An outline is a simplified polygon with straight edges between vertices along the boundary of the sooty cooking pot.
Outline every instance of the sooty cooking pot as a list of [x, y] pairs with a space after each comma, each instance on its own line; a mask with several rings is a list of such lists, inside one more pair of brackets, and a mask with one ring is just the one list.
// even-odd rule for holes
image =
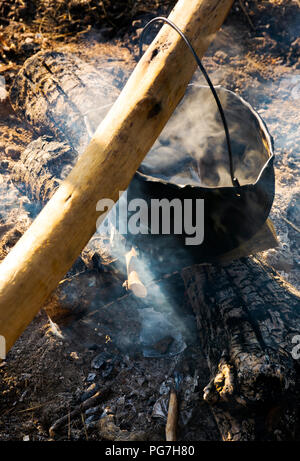
[[[274, 198], [273, 142], [265, 124], [257, 112], [241, 97], [222, 87], [214, 88], [201, 63], [188, 40], [176, 26], [165, 18], [156, 18], [146, 25], [161, 19], [166, 22], [178, 31], [193, 53], [209, 85], [190, 85], [183, 99], [168, 122], [154, 146], [145, 158], [127, 190], [127, 200], [141, 198], [147, 202], [147, 214], [142, 225], [148, 230], [148, 234], [139, 234], [132, 236], [132, 240], [143, 252], [150, 253], [159, 267], [170, 266], [170, 258], [175, 259], [175, 266], [182, 266], [195, 262], [208, 262], [217, 261], [220, 256], [238, 247], [257, 233], [268, 217]], [[151, 199], [181, 200], [183, 217], [185, 199], [192, 199], [193, 207], [190, 219], [196, 224], [196, 199], [204, 199], [204, 216], [201, 224], [204, 230], [204, 241], [197, 245], [186, 245], [186, 238], [191, 236], [183, 230], [179, 235], [174, 233], [175, 213], [171, 213], [170, 234], [164, 235], [161, 223], [157, 234], [151, 233]]]
[[[134, 241], [143, 251], [150, 252], [159, 260], [172, 253], [178, 257], [182, 263], [212, 261], [250, 239], [262, 227], [268, 216], [274, 199], [274, 180], [272, 140], [262, 119], [248, 103], [232, 92], [221, 87], [216, 88], [225, 112], [230, 134], [234, 172], [240, 186], [236, 186], [231, 183], [226, 146], [222, 124], [217, 111], [211, 110], [214, 106], [209, 87], [191, 85], [185, 97], [174, 113], [157, 141], [139, 168], [127, 191], [127, 201], [140, 197], [147, 202], [148, 208], [147, 220], [142, 224], [148, 226], [148, 234], [134, 234]], [[184, 232], [180, 235], [174, 234], [174, 212], [171, 216], [170, 235], [163, 235], [161, 225], [159, 235], [151, 234], [151, 199], [180, 199], [184, 207], [184, 199], [192, 199], [193, 203], [192, 219], [195, 224], [196, 199], [204, 199], [204, 241], [199, 245], [186, 245], [186, 238], [191, 236]]]

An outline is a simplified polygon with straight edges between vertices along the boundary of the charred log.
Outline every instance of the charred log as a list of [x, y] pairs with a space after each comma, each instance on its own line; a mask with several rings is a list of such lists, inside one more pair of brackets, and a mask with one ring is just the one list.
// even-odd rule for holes
[[41, 205], [45, 204], [51, 197], [59, 186], [60, 181], [64, 179], [70, 171], [77, 158], [77, 152], [73, 149], [65, 142], [60, 142], [54, 141], [52, 137], [48, 136], [43, 136], [30, 143], [28, 147], [23, 152], [19, 161], [12, 164], [11, 177], [12, 181], [31, 199], [41, 203]]
[[300, 295], [289, 285], [281, 280], [278, 275], [254, 259], [242, 259], [223, 265], [202, 266], [198, 265], [184, 269], [183, 276], [190, 302], [196, 316], [200, 340], [206, 355], [212, 378], [204, 390], [204, 399], [210, 403], [221, 433], [223, 440], [292, 439], [295, 435], [297, 424], [297, 401], [299, 404], [299, 363], [292, 357], [293, 339], [300, 331]]
[[31, 199], [36, 201], [43, 205], [50, 199], [61, 182], [68, 174], [76, 162], [78, 156], [87, 144], [93, 132], [119, 94], [119, 87], [123, 85], [122, 77], [115, 75], [111, 67], [104, 66], [100, 73], [93, 66], [70, 54], [48, 51], [38, 53], [26, 61], [17, 76], [10, 92], [10, 101], [15, 111], [21, 119], [25, 119], [39, 135], [43, 135], [27, 146], [18, 162], [10, 162], [9, 166], [12, 181]]
[[112, 69], [108, 67], [103, 67], [100, 73], [91, 65], [70, 54], [51, 51], [38, 53], [27, 60], [17, 76], [10, 92], [10, 101], [16, 113], [30, 124], [39, 135], [55, 135], [56, 140], [66, 141], [71, 147], [81, 152], [87, 145], [90, 135], [89, 131], [95, 129], [104, 115], [103, 110], [115, 101], [119, 93], [117, 87], [122, 84], [121, 80], [113, 75]]

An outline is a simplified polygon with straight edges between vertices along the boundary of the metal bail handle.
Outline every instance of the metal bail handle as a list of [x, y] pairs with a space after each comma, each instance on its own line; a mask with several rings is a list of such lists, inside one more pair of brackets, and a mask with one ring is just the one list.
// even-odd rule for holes
[[189, 40], [179, 28], [171, 21], [167, 18], [163, 17], [156, 17], [148, 22], [144, 28], [141, 34], [139, 42], [139, 54], [141, 59], [143, 48], [143, 39], [146, 31], [154, 22], [161, 21], [166, 23], [174, 29], [182, 38], [192, 53], [195, 59], [200, 70], [204, 76], [207, 82], [216, 102], [222, 121], [225, 133], [226, 139], [229, 158], [229, 162], [230, 174], [233, 187], [240, 189], [240, 184], [238, 180], [234, 175], [233, 161], [231, 145], [229, 131], [224, 111], [219, 98], [213, 85], [202, 63], [192, 45]]

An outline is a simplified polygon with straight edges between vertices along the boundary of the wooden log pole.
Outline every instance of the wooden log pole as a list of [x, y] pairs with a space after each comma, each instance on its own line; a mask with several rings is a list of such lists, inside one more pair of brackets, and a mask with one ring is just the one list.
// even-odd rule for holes
[[[119, 191], [126, 190], [135, 172], [180, 101], [197, 65], [179, 35], [165, 24], [138, 64], [116, 102], [97, 130], [89, 145], [77, 162], [74, 168], [28, 230], [11, 251], [0, 266], [0, 334], [5, 338], [8, 351], [34, 317], [47, 298], [76, 259], [95, 231], [101, 212], [96, 212], [96, 203], [103, 198], [118, 201]], [[189, 38], [201, 58], [215, 34], [222, 24], [234, 0], [179, 0], [169, 17]]]

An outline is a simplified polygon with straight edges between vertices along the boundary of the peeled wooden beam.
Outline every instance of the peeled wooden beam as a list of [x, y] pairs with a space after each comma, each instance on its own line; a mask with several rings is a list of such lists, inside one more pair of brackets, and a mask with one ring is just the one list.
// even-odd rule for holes
[[[6, 338], [7, 350], [11, 347], [36, 314], [50, 294], [73, 263], [96, 229], [96, 222], [102, 213], [96, 211], [96, 204], [102, 198], [108, 198], [117, 201], [119, 192], [126, 189], [139, 165], [153, 144], [184, 94], [187, 86], [195, 70], [196, 64], [181, 38], [169, 26], [164, 26], [139, 63], [118, 99], [99, 127], [90, 143], [71, 172], [25, 234], [18, 242], [0, 266], [0, 334]], [[223, 22], [232, 4], [232, 0], [179, 0], [170, 17], [190, 39], [200, 57], [204, 54], [215, 33]]]

